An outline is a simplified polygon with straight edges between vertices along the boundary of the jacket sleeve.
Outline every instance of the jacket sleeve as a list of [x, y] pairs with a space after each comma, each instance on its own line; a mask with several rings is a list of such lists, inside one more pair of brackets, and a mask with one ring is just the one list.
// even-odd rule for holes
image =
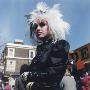
[[64, 40], [59, 40], [61, 41], [58, 41], [54, 44], [50, 53], [47, 58], [47, 60], [46, 60], [48, 64], [45, 68], [40, 70], [36, 69], [34, 72], [34, 70], [29, 72], [28, 77], [27, 75], [28, 81], [34, 81], [32, 82], [37, 81], [48, 81], [46, 82], [50, 81], [54, 81], [57, 80], [55, 81], [62, 79], [63, 76], [65, 72], [67, 62], [68, 58], [68, 54], [69, 50], [70, 47], [68, 42]]

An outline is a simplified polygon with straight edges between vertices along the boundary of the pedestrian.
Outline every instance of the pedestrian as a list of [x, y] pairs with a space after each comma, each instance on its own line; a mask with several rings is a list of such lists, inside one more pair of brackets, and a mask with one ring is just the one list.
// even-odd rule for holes
[[[15, 84], [15, 88], [14, 86], [15, 90], [26, 90], [25, 87], [27, 83], [28, 82], [22, 81], [22, 80], [20, 76], [17, 78], [16, 77]], [[23, 64], [20, 69], [20, 75], [25, 72], [28, 71], [28, 65], [27, 64]]]
[[81, 86], [82, 90], [90, 90], [90, 77], [88, 73], [89, 72], [86, 72], [84, 77], [82, 79], [81, 77], [82, 88]]
[[65, 73], [64, 77], [63, 77], [61, 82], [60, 85], [61, 90], [77, 90], [76, 82], [74, 78], [74, 76], [72, 76], [69, 70], [70, 69], [66, 69], [66, 73]]
[[11, 90], [11, 84], [10, 86], [8, 81], [7, 81], [5, 86], [5, 90]]
[[15, 80], [12, 76], [11, 74], [9, 77], [9, 85], [11, 85], [11, 89], [13, 89], [12, 86], [15, 86]]
[[4, 90], [4, 85], [1, 79], [0, 80], [0, 90]]
[[35, 45], [37, 45], [37, 51], [36, 55], [33, 59], [29, 67], [29, 72], [24, 72], [21, 76], [23, 81], [34, 82], [34, 83], [31, 88], [31, 90], [60, 90], [60, 85], [59, 85], [65, 73], [65, 72], [67, 65], [68, 56], [69, 48], [70, 48], [69, 43], [65, 40], [66, 35], [69, 31], [69, 29], [70, 25], [62, 19], [62, 15], [60, 11], [59, 10], [59, 5], [57, 4], [55, 5], [51, 8], [47, 6], [45, 2], [41, 2], [37, 4], [37, 8], [28, 15], [28, 22], [30, 29], [30, 37], [31, 37], [34, 44]]

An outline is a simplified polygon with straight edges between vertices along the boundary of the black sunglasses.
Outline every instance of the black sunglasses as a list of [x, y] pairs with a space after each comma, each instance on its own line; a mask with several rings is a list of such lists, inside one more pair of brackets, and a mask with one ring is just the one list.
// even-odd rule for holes
[[35, 23], [31, 23], [30, 26], [31, 31], [32, 30], [36, 30], [38, 26], [38, 24], [41, 28], [45, 26], [47, 24], [43, 22], [38, 23], [40, 24]]

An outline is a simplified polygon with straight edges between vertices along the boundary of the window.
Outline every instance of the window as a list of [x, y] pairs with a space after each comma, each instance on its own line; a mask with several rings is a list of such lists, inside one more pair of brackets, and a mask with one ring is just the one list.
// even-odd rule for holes
[[81, 57], [83, 57], [81, 59], [83, 60], [89, 58], [88, 48], [86, 47], [80, 50], [81, 53]]
[[33, 52], [31, 52], [31, 56], [29, 57], [33, 58]]
[[35, 51], [33, 50], [29, 50], [29, 58], [32, 59], [35, 57]]
[[74, 60], [77, 62], [79, 58], [78, 55], [78, 53], [76, 51], [74, 54]]
[[8, 57], [14, 57], [14, 53], [15, 49], [13, 48], [8, 48]]

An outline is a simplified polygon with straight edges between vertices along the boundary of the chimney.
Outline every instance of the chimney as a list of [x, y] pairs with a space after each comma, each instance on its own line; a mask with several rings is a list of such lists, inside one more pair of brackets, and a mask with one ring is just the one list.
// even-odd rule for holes
[[16, 39], [14, 42], [14, 44], [24, 44], [23, 41], [24, 40]]

